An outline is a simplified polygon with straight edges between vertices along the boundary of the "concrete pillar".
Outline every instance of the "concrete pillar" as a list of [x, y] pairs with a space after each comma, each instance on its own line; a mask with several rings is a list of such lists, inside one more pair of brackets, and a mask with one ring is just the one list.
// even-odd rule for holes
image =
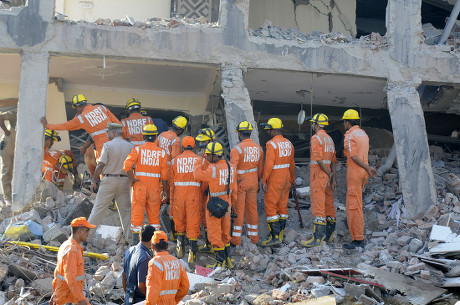
[[230, 149], [239, 143], [238, 135], [235, 131], [238, 124], [242, 121], [247, 121], [251, 123], [254, 129], [252, 133], [251, 138], [257, 143], [259, 143], [258, 136], [258, 129], [254, 119], [253, 109], [247, 88], [245, 86], [243, 78], [243, 68], [234, 66], [228, 66], [226, 65], [221, 67], [222, 79], [222, 96], [224, 100], [225, 113], [226, 117], [228, 138], [229, 140]]
[[43, 127], [39, 119], [45, 115], [46, 111], [47, 95], [49, 72], [49, 62], [50, 58], [48, 53], [39, 53], [24, 51], [22, 57], [18, 109], [17, 131], [14, 166], [13, 189], [13, 199], [12, 212], [20, 212], [29, 203], [33, 200], [36, 189], [40, 182], [42, 168], [44, 140]]
[[387, 92], [388, 106], [391, 118], [399, 172], [399, 182], [402, 189], [404, 203], [411, 218], [427, 210], [429, 206], [437, 202], [437, 198], [427, 138], [426, 128], [423, 113], [417, 88], [419, 84], [411, 83], [393, 83], [389, 81], [387, 85]]

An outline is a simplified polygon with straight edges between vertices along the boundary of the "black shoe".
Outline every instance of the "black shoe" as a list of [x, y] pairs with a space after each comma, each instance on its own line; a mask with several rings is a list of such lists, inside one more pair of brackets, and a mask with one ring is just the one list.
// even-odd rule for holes
[[353, 240], [352, 242], [348, 244], [344, 244], [343, 247], [343, 248], [348, 249], [354, 249], [358, 247], [364, 247], [364, 241], [362, 240]]

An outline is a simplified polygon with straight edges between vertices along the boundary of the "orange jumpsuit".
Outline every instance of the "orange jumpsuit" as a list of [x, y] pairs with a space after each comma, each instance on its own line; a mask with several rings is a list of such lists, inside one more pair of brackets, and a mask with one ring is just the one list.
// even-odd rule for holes
[[65, 179], [67, 175], [67, 172], [60, 169], [60, 165], [58, 161], [62, 155], [67, 155], [71, 157], [73, 161], [73, 166], [76, 166], [76, 160], [71, 150], [66, 150], [62, 151], [50, 150], [45, 148], [44, 154], [43, 165], [42, 171], [44, 176], [44, 179], [55, 184], [59, 187], [59, 186], [63, 186]]
[[362, 195], [363, 188], [367, 183], [369, 176], [368, 172], [363, 168], [356, 164], [352, 159], [353, 156], [356, 156], [368, 165], [369, 138], [366, 133], [356, 124], [345, 133], [344, 146], [344, 153], [347, 158], [347, 174], [346, 178], [347, 184], [346, 212], [348, 227], [353, 240], [363, 240], [364, 230], [364, 224], [362, 206], [363, 206]]
[[104, 105], [87, 105], [83, 110], [81, 114], [78, 114], [71, 120], [61, 124], [47, 124], [45, 128], [56, 130], [76, 130], [83, 129], [89, 133], [95, 143], [96, 149], [96, 158], [99, 158], [101, 153], [103, 144], [108, 141], [106, 129], [108, 122], [116, 123], [120, 124], [120, 122]]
[[77, 303], [83, 300], [90, 304], [83, 293], [85, 277], [83, 251], [83, 249], [79, 243], [72, 238], [68, 238], [60, 247], [58, 252], [57, 263], [52, 284], [53, 291], [55, 298], [56, 305], [62, 305], [68, 303]]
[[266, 143], [266, 157], [263, 176], [263, 184], [267, 183], [267, 191], [264, 195], [265, 210], [268, 222], [276, 221], [279, 219], [288, 219], [288, 214], [287, 203], [289, 196], [290, 184], [295, 182], [294, 148], [291, 142], [281, 135], [277, 135]]
[[160, 195], [162, 188], [160, 180], [167, 180], [168, 176], [168, 169], [166, 152], [153, 142], [147, 142], [144, 144], [133, 148], [124, 163], [123, 171], [129, 172], [135, 165], [135, 176], [138, 181], [134, 183], [133, 188], [131, 215], [131, 231], [134, 233], [139, 233], [143, 223], [145, 210], [147, 212], [148, 223], [157, 229], [161, 228], [159, 217], [160, 212], [161, 200]]
[[125, 127], [126, 131], [126, 136], [130, 139], [132, 144], [135, 146], [141, 145], [145, 143], [142, 133], [143, 127], [147, 124], [153, 124], [152, 118], [148, 116], [144, 116], [139, 113], [132, 113], [129, 117], [121, 120], [121, 124]]
[[170, 171], [171, 175], [170, 179], [171, 183], [171, 196], [174, 201], [174, 210], [173, 212], [175, 224], [175, 228], [178, 233], [187, 233], [187, 238], [192, 239], [197, 239], [200, 235], [200, 211], [201, 203], [200, 201], [201, 183], [195, 179], [193, 173], [195, 164], [199, 158], [192, 150], [187, 150], [172, 160]]
[[241, 237], [245, 216], [246, 218], [248, 236], [255, 245], [259, 241], [258, 224], [257, 194], [259, 189], [259, 180], [262, 178], [264, 161], [262, 147], [254, 142], [250, 139], [245, 139], [231, 150], [230, 157], [230, 161], [237, 169], [237, 183], [238, 187], [237, 200], [234, 205], [234, 210], [238, 217], [234, 220], [231, 244], [237, 245], [241, 245]]
[[[208, 187], [208, 183], [203, 181], [201, 183], [200, 197], [199, 202], [200, 202], [200, 206], [201, 224], [203, 228], [207, 229], [206, 220], [207, 203], [208, 201], [209, 196], [207, 195], [206, 191]], [[208, 162], [206, 158], [202, 158], [202, 170], [206, 170], [210, 163]]]
[[187, 274], [181, 262], [175, 257], [170, 255], [166, 250], [162, 252], [158, 252], [153, 259], [151, 259], [148, 265], [148, 274], [146, 280], [146, 305], [177, 305], [188, 292], [190, 286]]
[[310, 187], [311, 211], [313, 216], [325, 218], [329, 216], [335, 219], [336, 213], [334, 206], [334, 200], [332, 186], [328, 186], [329, 176], [322, 170], [318, 164], [318, 161], [322, 161], [327, 168], [331, 171], [331, 163], [337, 163], [334, 143], [332, 139], [325, 131], [321, 129], [311, 138], [311, 151], [310, 155], [311, 159], [310, 166]]
[[227, 197], [228, 179], [228, 168], [226, 160], [221, 160], [213, 164], [209, 164], [206, 170], [203, 170], [203, 164], [202, 160], [198, 160], [195, 164], [194, 176], [198, 180], [208, 182], [209, 186], [209, 197], [219, 197], [229, 203], [229, 207], [225, 216], [219, 219], [211, 215], [207, 209], [206, 212], [206, 220], [208, 232], [208, 239], [213, 248], [224, 249], [225, 245], [229, 243], [231, 239], [230, 234], [231, 212], [231, 208], [232, 202], [236, 202], [237, 189], [236, 176], [236, 169], [234, 165], [230, 163], [230, 195]]

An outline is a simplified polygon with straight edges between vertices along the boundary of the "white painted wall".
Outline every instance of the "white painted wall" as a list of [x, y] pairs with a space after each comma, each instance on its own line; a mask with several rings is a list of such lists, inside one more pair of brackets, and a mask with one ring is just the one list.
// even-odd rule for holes
[[138, 20], [143, 21], [148, 18], [158, 17], [161, 18], [169, 18], [170, 16], [171, 0], [137, 0], [133, 1], [119, 0], [57, 0], [56, 5], [56, 11], [67, 15], [70, 20], [83, 20], [92, 22], [100, 18], [119, 19], [125, 18], [128, 15]]

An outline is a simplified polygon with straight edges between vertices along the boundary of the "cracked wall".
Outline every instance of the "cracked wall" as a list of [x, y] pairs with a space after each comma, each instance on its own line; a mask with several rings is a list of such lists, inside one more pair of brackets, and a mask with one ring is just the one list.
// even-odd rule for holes
[[304, 1], [282, 0], [251, 0], [249, 12], [249, 27], [253, 29], [258, 29], [265, 20], [269, 20], [275, 25], [285, 28], [295, 28], [302, 32], [311, 33], [314, 31], [326, 32], [339, 32], [353, 36], [356, 36], [356, 0], [344, 0], [340, 1], [330, 0], [314, 0]]

